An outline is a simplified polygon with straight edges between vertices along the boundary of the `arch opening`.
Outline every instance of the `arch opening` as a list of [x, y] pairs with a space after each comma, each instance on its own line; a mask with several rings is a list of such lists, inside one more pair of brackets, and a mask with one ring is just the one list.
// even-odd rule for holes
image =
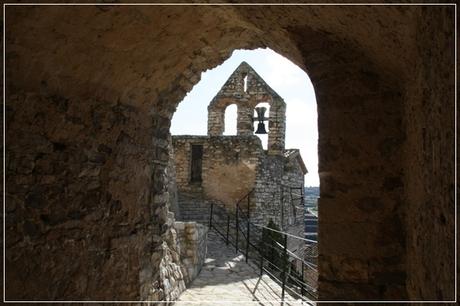
[[[267, 46], [288, 57], [312, 77], [318, 101], [319, 169], [321, 182], [320, 217], [321, 222], [319, 296], [326, 300], [417, 299], [449, 298], [451, 290], [452, 245], [437, 233], [450, 233], [453, 226], [451, 175], [444, 172], [452, 166], [450, 132], [453, 128], [450, 109], [442, 105], [454, 95], [449, 46], [453, 45], [449, 23], [453, 23], [453, 16], [443, 7], [428, 10], [358, 7], [338, 10], [332, 7], [275, 7], [262, 11], [256, 8], [198, 8], [46, 7], [7, 6], [5, 10], [6, 54], [6, 171], [6, 297], [13, 299], [76, 299], [97, 297], [101, 299], [152, 300], [176, 299], [178, 290], [166, 286], [173, 283], [154, 278], [160, 270], [177, 268], [174, 233], [168, 208], [174, 193], [167, 193], [172, 175], [167, 166], [169, 125], [177, 104], [199, 79], [201, 71], [218, 65], [235, 49]], [[176, 25], [178, 21], [199, 20], [193, 28]], [[229, 157], [236, 163], [245, 156], [241, 150]], [[124, 281], [114, 282], [114, 275], [124, 275]], [[423, 253], [425, 249], [433, 249], [436, 256]], [[74, 258], [74, 263], [71, 267], [63, 258]], [[57, 278], [64, 286], [50, 286]], [[248, 77], [246, 93], [250, 93], [251, 81]], [[68, 16], [79, 16], [67, 24]], [[213, 132], [222, 133], [220, 124]], [[247, 132], [247, 121], [240, 127]]]
[[[264, 226], [270, 223], [290, 236], [289, 250], [302, 260], [293, 259], [290, 265], [297, 275], [302, 275], [302, 268], [312, 265], [301, 265], [306, 253], [317, 254], [317, 243], [307, 245], [303, 239], [317, 240], [317, 215], [310, 213], [317, 211], [317, 199], [319, 195], [307, 197], [305, 175], [310, 175], [308, 185], [319, 185], [316, 167], [317, 153], [316, 101], [312, 85], [307, 75], [290, 61], [269, 49], [235, 50], [232, 56], [221, 65], [203, 74], [201, 80], [178, 106], [171, 123], [173, 154], [176, 172], [178, 200], [179, 220], [207, 223], [209, 207], [205, 203], [213, 203], [214, 211], [220, 207], [232, 214], [235, 206], [246, 196], [245, 209], [250, 211], [251, 221]], [[181, 178], [187, 176], [182, 172], [187, 169], [187, 150], [199, 143], [203, 148], [203, 179], [198, 189]], [[305, 269], [304, 274], [308, 274], [308, 283], [311, 288], [317, 288], [317, 270]], [[257, 115], [256, 107], [265, 107], [265, 113]], [[208, 136], [197, 136], [203, 132], [207, 120]], [[317, 264], [317, 257], [307, 257], [311, 264]], [[194, 127], [202, 130], [192, 136]], [[299, 116], [298, 112], [315, 112]], [[190, 205], [190, 197], [194, 197], [194, 206]], [[187, 124], [179, 118], [187, 116]], [[264, 129], [258, 129], [258, 124], [263, 124]], [[206, 108], [208, 113], [198, 112]], [[265, 130], [265, 134], [255, 133]], [[201, 218], [196, 213], [201, 210]], [[200, 197], [195, 196], [199, 189]]]
[[[262, 102], [257, 104], [254, 109], [254, 113], [253, 114], [254, 118], [258, 118], [257, 117], [256, 107], [264, 107], [266, 108], [265, 117], [268, 118], [268, 122], [270, 120], [270, 103], [266, 102]], [[266, 151], [268, 147], [268, 133], [266, 134], [256, 134], [261, 140], [262, 146]], [[258, 124], [260, 123], [256, 120], [254, 120], [253, 127], [255, 132], [258, 128]], [[266, 131], [268, 132], [269, 131], [269, 127], [266, 121], [265, 123], [264, 121], [264, 126]]]
[[248, 77], [246, 74], [243, 79], [244, 84], [243, 89], [243, 90], [246, 94], [248, 88], [247, 85], [248, 87], [247, 81], [248, 83]]
[[[356, 218], [347, 212], [337, 222], [331, 204], [348, 206], [352, 198], [358, 201], [365, 199], [369, 191], [360, 188], [362, 182], [373, 181], [375, 178], [362, 168], [379, 167], [383, 160], [393, 159], [399, 160], [401, 152], [396, 149], [388, 151], [382, 149], [388, 137], [399, 139], [399, 131], [388, 129], [377, 137], [371, 132], [366, 134], [367, 127], [381, 121], [380, 117], [389, 115], [388, 112], [375, 113], [375, 106], [382, 107], [381, 100], [377, 99], [377, 105], [370, 101], [374, 99], [362, 99], [363, 96], [368, 97], [373, 96], [378, 92], [392, 93], [391, 105], [387, 104], [384, 108], [392, 108], [391, 121], [400, 127], [401, 106], [398, 102], [400, 97], [398, 85], [384, 72], [376, 72], [379, 68], [370, 63], [368, 58], [362, 57], [356, 62], [348, 65], [349, 58], [337, 60], [347, 64], [348, 69], [343, 70], [341, 65], [334, 65], [332, 56], [326, 52], [322, 57], [330, 60], [326, 66], [312, 65], [311, 74], [316, 82], [316, 97], [318, 97], [318, 119], [314, 118], [313, 122], [318, 123], [318, 130], [323, 132], [318, 144], [320, 158], [318, 162], [321, 181], [321, 196], [319, 204], [319, 213], [323, 203], [323, 212], [321, 226], [324, 240], [319, 239], [319, 243], [323, 245], [323, 253], [319, 255], [318, 266], [323, 267], [334, 266], [336, 270], [340, 270], [342, 261], [357, 255], [355, 245], [351, 243], [355, 238], [349, 225]], [[374, 215], [375, 220], [357, 226], [358, 231], [378, 220], [391, 227], [396, 227], [402, 222], [403, 215], [399, 200], [402, 194], [391, 191], [391, 199], [387, 198], [379, 211], [379, 216]], [[329, 270], [322, 268], [323, 275], [319, 275], [319, 286], [320, 298], [345, 299], [339, 288], [342, 282], [348, 283]], [[344, 239], [338, 237], [338, 232], [345, 233], [350, 244], [344, 248], [336, 249], [337, 241]], [[404, 285], [388, 283], [383, 286], [405, 296]], [[396, 205], [398, 213], [391, 220], [385, 216], [385, 207]], [[401, 271], [405, 259], [402, 255], [391, 269]], [[398, 166], [397, 161], [391, 169], [387, 167], [382, 177], [392, 174]], [[292, 116], [302, 117], [302, 113], [290, 108], [288, 103], [286, 113], [291, 112]], [[289, 224], [289, 208], [282, 208], [283, 216]], [[305, 50], [303, 56], [307, 67], [310, 56]], [[377, 241], [371, 248], [378, 253], [380, 247]], [[319, 188], [312, 186], [308, 191], [318, 194]], [[371, 185], [376, 194], [380, 192], [378, 185]], [[336, 50], [343, 50], [347, 55], [343, 45], [336, 45]], [[359, 163], [362, 158], [370, 162], [365, 165]], [[365, 263], [368, 259], [360, 257], [359, 262]], [[357, 104], [351, 104], [354, 99], [362, 101]], [[369, 112], [374, 114], [373, 118], [367, 117]], [[284, 225], [283, 221], [279, 219], [278, 224]], [[404, 240], [399, 245], [404, 249]], [[342, 193], [348, 195], [342, 199]], [[360, 142], [359, 137], [366, 140]], [[334, 209], [341, 210], [336, 205]], [[377, 256], [387, 256], [381, 253]], [[350, 78], [349, 73], [355, 74]], [[351, 184], [352, 181], [361, 183]], [[395, 146], [400, 145], [397, 140]], [[353, 57], [352, 62], [358, 58]]]
[[237, 106], [236, 104], [229, 104], [225, 109], [224, 119], [225, 121], [224, 135], [236, 135], [237, 133], [237, 115], [238, 111]]

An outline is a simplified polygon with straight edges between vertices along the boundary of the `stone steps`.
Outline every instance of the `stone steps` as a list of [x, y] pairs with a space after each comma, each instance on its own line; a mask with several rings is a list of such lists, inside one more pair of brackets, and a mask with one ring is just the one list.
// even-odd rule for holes
[[204, 202], [202, 193], [198, 192], [188, 193], [187, 195], [179, 194], [178, 199], [178, 204], [180, 212], [180, 220], [185, 221], [195, 221], [201, 223], [207, 224], [209, 222], [210, 206]]

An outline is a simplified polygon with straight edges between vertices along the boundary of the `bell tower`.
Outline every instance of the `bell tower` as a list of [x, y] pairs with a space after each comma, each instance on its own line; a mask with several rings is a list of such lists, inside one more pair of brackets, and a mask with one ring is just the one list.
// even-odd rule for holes
[[[237, 104], [237, 135], [245, 136], [257, 134], [263, 134], [268, 133], [268, 143], [267, 150], [269, 155], [283, 155], [285, 146], [286, 110], [286, 105], [284, 101], [255, 71], [248, 63], [242, 62], [236, 69], [210, 103], [208, 107], [208, 136], [222, 136], [224, 131], [225, 113], [226, 107], [232, 104]], [[265, 103], [271, 105], [267, 117], [265, 117], [266, 113], [262, 108], [256, 107], [259, 103]], [[256, 131], [254, 131], [254, 122], [258, 122]], [[258, 113], [254, 118], [254, 109]], [[267, 121], [268, 123], [268, 132], [267, 129]]]

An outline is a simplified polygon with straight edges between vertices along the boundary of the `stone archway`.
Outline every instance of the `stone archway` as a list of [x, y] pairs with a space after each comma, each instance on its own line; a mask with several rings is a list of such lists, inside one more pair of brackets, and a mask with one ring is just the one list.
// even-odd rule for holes
[[[454, 190], [452, 173], [453, 157], [450, 142], [453, 132], [453, 119], [450, 112], [443, 107], [453, 96], [452, 11], [444, 7], [425, 9], [414, 7], [206, 7], [73, 7], [7, 6], [6, 11], [6, 144], [7, 162], [6, 299], [172, 299], [178, 294], [168, 281], [177, 261], [168, 210], [167, 175], [169, 124], [176, 105], [198, 80], [200, 72], [221, 63], [236, 48], [268, 47], [285, 56], [307, 71], [315, 87], [318, 102], [319, 166], [321, 184], [320, 221], [320, 266], [319, 293], [321, 299], [391, 299], [452, 298], [453, 198], [444, 194]], [[417, 260], [417, 254], [426, 249], [437, 249]], [[435, 275], [429, 278], [423, 276], [434, 266], [438, 267]], [[446, 233], [441, 240], [435, 233]], [[441, 74], [435, 66], [445, 68]], [[65, 258], [74, 258], [70, 265]]]

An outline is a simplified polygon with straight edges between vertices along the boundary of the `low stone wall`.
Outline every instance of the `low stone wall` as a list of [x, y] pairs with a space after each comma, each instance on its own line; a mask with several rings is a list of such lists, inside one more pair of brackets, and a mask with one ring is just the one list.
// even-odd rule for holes
[[180, 253], [181, 268], [185, 283], [187, 285], [197, 276], [203, 266], [206, 255], [207, 245], [206, 246], [208, 228], [205, 226], [195, 222], [185, 222], [175, 221], [174, 226], [177, 232], [177, 236]]

